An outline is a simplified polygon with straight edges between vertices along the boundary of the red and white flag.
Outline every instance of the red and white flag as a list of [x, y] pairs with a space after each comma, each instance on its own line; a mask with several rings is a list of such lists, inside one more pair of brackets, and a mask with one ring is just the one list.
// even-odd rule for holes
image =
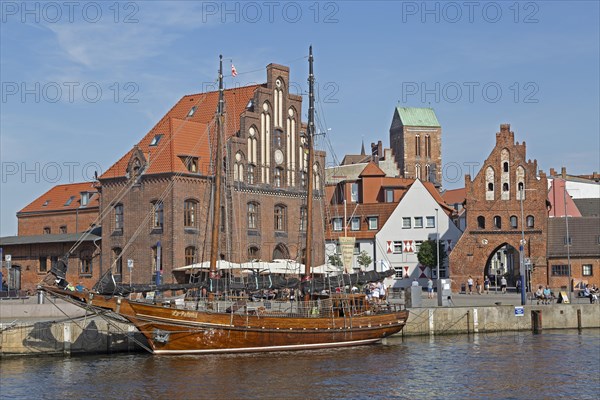
[[235, 67], [232, 63], [231, 65], [231, 71], [232, 77], [236, 77], [237, 76], [237, 72]]

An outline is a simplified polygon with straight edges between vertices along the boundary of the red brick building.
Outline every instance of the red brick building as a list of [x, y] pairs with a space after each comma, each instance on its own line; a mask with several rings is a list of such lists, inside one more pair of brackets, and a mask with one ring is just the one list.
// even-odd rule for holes
[[99, 213], [99, 196], [96, 187], [90, 182], [57, 185], [52, 188], [25, 207], [17, 212], [18, 226], [18, 235], [23, 236], [47, 234], [61, 234], [82, 232], [97, 224], [97, 220]]
[[455, 285], [465, 283], [469, 275], [482, 279], [486, 275], [490, 276], [505, 275], [510, 285], [515, 283], [519, 275], [520, 262], [519, 249], [523, 235], [525, 239], [524, 247], [525, 257], [531, 261], [532, 267], [530, 281], [532, 285], [547, 284], [548, 280], [547, 261], [547, 228], [548, 212], [547, 179], [545, 174], [537, 171], [537, 162], [526, 159], [526, 143], [514, 142], [514, 133], [510, 131], [510, 125], [504, 123], [496, 135], [496, 144], [477, 175], [473, 180], [468, 174], [465, 178], [467, 221], [465, 230], [450, 256], [451, 276]]
[[11, 256], [11, 268], [9, 272], [4, 261], [4, 276], [11, 287], [33, 292], [35, 288], [57, 262], [59, 258], [69, 255], [67, 279], [72, 282], [80, 281], [89, 286], [96, 282], [101, 275], [100, 260], [100, 242], [99, 213], [99, 193], [91, 182], [57, 185], [17, 212], [19, 236], [0, 237], [0, 245], [4, 254]]
[[396, 107], [390, 129], [390, 145], [396, 157], [396, 161], [404, 178], [420, 179], [424, 182], [433, 182], [437, 187], [441, 187], [442, 177], [441, 127], [432, 108]]
[[[150, 282], [158, 266], [166, 283], [174, 281], [173, 268], [207, 260], [212, 223], [209, 210], [214, 172], [212, 150], [216, 132], [215, 115], [218, 99], [218, 91], [183, 96], [144, 138], [100, 177], [102, 194], [101, 209], [106, 218], [103, 222], [102, 243], [103, 269], [111, 268], [124, 281], [128, 281], [127, 260], [133, 261], [132, 280], [137, 283]], [[270, 260], [281, 258], [301, 259], [305, 248], [307, 155], [303, 135], [306, 126], [301, 122], [302, 97], [289, 93], [289, 68], [271, 63], [267, 68], [267, 81], [263, 84], [225, 90], [225, 153], [222, 158], [226, 178], [224, 188], [222, 209], [220, 257], [233, 262], [243, 262], [254, 259]], [[315, 195], [321, 196], [324, 159], [324, 153], [318, 151], [315, 166]], [[315, 245], [313, 265], [321, 265], [325, 253], [322, 245]], [[313, 226], [322, 227], [323, 209], [315, 209]], [[315, 233], [315, 243], [323, 243], [323, 230]]]

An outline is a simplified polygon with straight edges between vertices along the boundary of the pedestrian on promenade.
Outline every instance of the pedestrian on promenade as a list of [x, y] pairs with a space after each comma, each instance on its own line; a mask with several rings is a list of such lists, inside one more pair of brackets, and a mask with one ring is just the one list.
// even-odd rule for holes
[[488, 276], [486, 276], [484, 281], [484, 285], [485, 293], [488, 294], [489, 294], [489, 290], [491, 282]]
[[468, 287], [468, 294], [470, 295], [472, 294], [473, 284], [473, 279], [471, 275], [469, 275], [469, 277], [467, 281]]
[[430, 277], [427, 283], [427, 287], [428, 297], [430, 299], [434, 298], [433, 293], [433, 282]]
[[521, 282], [520, 279], [517, 279], [516, 283], [516, 287], [517, 293], [520, 293]]
[[505, 277], [506, 276], [502, 276], [501, 281], [501, 290], [504, 295], [506, 292], [507, 285], [507, 281]]
[[477, 277], [475, 285], [477, 293], [480, 295], [482, 294], [482, 289], [481, 284], [478, 278]]

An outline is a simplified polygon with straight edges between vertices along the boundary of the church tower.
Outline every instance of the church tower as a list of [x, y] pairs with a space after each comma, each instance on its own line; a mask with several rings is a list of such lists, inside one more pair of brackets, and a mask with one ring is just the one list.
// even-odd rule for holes
[[432, 108], [396, 107], [390, 129], [390, 145], [395, 155], [396, 161], [404, 178], [416, 178], [425, 182], [430, 180], [436, 187], [441, 188], [442, 180], [441, 135], [441, 127]]

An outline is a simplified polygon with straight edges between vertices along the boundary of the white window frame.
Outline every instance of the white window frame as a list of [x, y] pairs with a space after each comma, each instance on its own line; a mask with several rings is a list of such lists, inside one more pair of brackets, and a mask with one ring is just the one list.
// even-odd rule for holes
[[426, 228], [435, 228], [436, 226], [435, 216], [426, 216]]
[[338, 232], [343, 230], [343, 218], [336, 217], [335, 219], [334, 217], [332, 223], [333, 227], [333, 231], [334, 231]]
[[403, 242], [401, 241], [393, 241], [393, 254], [402, 254], [403, 250]]
[[423, 217], [414, 217], [414, 228], [420, 229], [423, 228]]
[[352, 231], [359, 231], [360, 229], [360, 218], [358, 217], [352, 217], [350, 221], [350, 226]]
[[403, 267], [401, 266], [397, 266], [393, 267], [395, 272], [394, 277], [394, 279], [399, 280], [399, 279], [403, 279]]
[[357, 203], [358, 201], [358, 183], [352, 183], [351, 186], [350, 201], [353, 203]]
[[[376, 216], [372, 216], [368, 217], [368, 229], [371, 230], [377, 230], [378, 228], [378, 217]], [[374, 225], [373, 223], [374, 221]]]
[[402, 217], [402, 229], [411, 229], [412, 224], [411, 219], [410, 217]]

